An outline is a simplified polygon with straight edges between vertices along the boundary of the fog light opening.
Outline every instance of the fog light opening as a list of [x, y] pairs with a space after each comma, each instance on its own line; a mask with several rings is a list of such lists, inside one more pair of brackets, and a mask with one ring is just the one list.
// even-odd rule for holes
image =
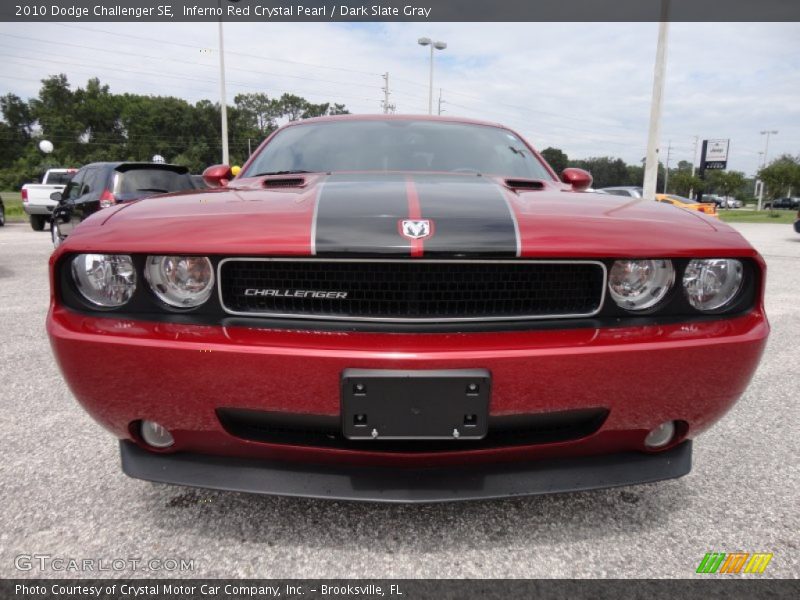
[[657, 449], [662, 448], [669, 444], [674, 439], [677, 430], [675, 421], [667, 421], [654, 428], [649, 432], [644, 441], [645, 446], [649, 449]]
[[144, 442], [150, 446], [160, 449], [168, 448], [174, 444], [174, 439], [170, 432], [165, 427], [158, 423], [153, 421], [143, 420], [140, 427], [140, 433]]

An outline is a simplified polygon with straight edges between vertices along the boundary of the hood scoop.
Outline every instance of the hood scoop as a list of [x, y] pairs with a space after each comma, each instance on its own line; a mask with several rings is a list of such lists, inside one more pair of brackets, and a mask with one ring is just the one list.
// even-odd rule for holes
[[301, 177], [281, 177], [277, 178], [271, 178], [263, 180], [263, 188], [276, 188], [299, 187], [305, 186], [305, 179]]
[[510, 188], [516, 190], [530, 191], [531, 190], [543, 190], [545, 187], [544, 183], [538, 180], [522, 179], [505, 179], [505, 185]]

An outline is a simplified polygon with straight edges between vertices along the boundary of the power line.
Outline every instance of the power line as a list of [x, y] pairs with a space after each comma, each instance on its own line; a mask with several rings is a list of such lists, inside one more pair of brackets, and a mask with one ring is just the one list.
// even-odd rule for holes
[[[232, 66], [226, 70], [245, 72], [251, 74], [257, 74], [319, 82], [332, 83], [338, 85], [346, 85], [376, 89], [380, 86], [349, 81], [319, 79], [315, 77], [308, 77], [248, 69]], [[123, 51], [64, 42], [54, 42], [47, 40], [19, 36], [0, 32], [0, 36], [10, 37], [35, 42], [55, 45], [60, 47], [67, 46], [82, 49], [114, 53], [133, 58], [135, 56]], [[134, 58], [149, 59], [160, 61], [167, 61], [198, 67], [214, 68], [214, 65], [184, 60], [173, 57], [156, 56], [137, 54]], [[18, 46], [7, 44], [0, 45], [17, 50]], [[123, 70], [115, 65], [104, 65], [110, 68]], [[71, 58], [59, 53], [60, 58]]]
[[[78, 25], [58, 23], [51, 23], [58, 26], [75, 29], [81, 29], [97, 33], [103, 33], [117, 37], [126, 37], [132, 39], [137, 39], [167, 45], [190, 48], [196, 51], [199, 47], [193, 44], [188, 44], [144, 36], [139, 36], [127, 33], [123, 33], [113, 32], [106, 30], [91, 28]], [[232, 51], [225, 52], [231, 55], [241, 56], [253, 59], [264, 60], [294, 64], [316, 68], [349, 72], [374, 76], [380, 76], [380, 73], [365, 71], [342, 67], [337, 67], [312, 63], [262, 56], [256, 56], [251, 53], [244, 53]]]

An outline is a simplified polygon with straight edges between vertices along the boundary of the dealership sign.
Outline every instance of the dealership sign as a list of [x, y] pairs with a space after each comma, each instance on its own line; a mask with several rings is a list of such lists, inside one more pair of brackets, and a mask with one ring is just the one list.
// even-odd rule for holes
[[729, 148], [729, 139], [713, 139], [711, 140], [704, 140], [703, 145], [703, 154], [701, 158], [701, 164], [703, 169], [715, 169], [719, 170], [726, 169], [727, 165]]

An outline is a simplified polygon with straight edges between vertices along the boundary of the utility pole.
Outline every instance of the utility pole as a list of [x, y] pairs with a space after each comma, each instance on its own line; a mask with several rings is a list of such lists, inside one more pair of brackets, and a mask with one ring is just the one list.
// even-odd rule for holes
[[667, 193], [667, 189], [669, 174], [669, 168], [671, 153], [671, 139], [668, 143], [667, 153], [665, 167], [665, 175], [663, 189], [663, 193], [665, 194]]
[[383, 114], [388, 114], [393, 113], [395, 109], [395, 105], [389, 103], [389, 99], [390, 95], [389, 80], [389, 72], [387, 72], [381, 77], [384, 79], [385, 83], [384, 87], [380, 89], [384, 92], [384, 98], [382, 102], [383, 110]]
[[434, 65], [434, 50], [443, 50], [447, 48], [447, 44], [445, 42], [437, 41], [435, 42], [429, 38], [425, 37], [418, 39], [418, 44], [422, 46], [430, 46], [430, 59], [429, 82], [429, 93], [428, 114], [432, 116], [433, 98], [433, 87]]
[[[779, 134], [777, 130], [765, 130], [760, 132], [761, 134], [766, 136], [765, 144], [765, 148], [763, 154], [763, 159], [762, 168], [766, 168], [768, 159], [768, 149], [770, 136]], [[765, 187], [762, 181], [761, 185], [758, 198], [758, 204], [757, 209], [760, 210], [762, 209], [764, 190]]]
[[226, 92], [225, 77], [224, 46], [223, 33], [223, 23], [221, 18], [219, 24], [219, 50], [220, 72], [220, 95], [221, 117], [222, 153], [222, 164], [229, 165], [229, 160], [228, 129]]
[[[694, 141], [693, 150], [693, 158], [691, 172], [691, 176], [694, 177], [695, 175], [695, 165], [697, 158], [697, 150], [699, 139], [698, 135], [693, 136]], [[693, 193], [694, 191], [692, 186], [689, 191], [689, 199], [693, 198]]]
[[438, 114], [439, 116], [443, 113], [442, 105], [444, 102], [442, 99], [442, 90], [440, 87], [439, 91], [438, 104]]
[[669, 0], [662, 0], [661, 9], [661, 18], [659, 29], [655, 64], [648, 140], [643, 187], [643, 197], [651, 200], [655, 199], [657, 185], [658, 165], [658, 153], [661, 115], [663, 104], [663, 96], [668, 35], [668, 18]]

